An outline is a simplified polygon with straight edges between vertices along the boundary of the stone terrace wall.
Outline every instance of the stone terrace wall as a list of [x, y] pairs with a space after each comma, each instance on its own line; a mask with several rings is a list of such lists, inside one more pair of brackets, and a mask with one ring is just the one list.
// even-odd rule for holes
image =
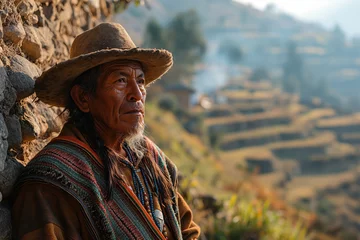
[[13, 185], [19, 173], [23, 167], [49, 140], [61, 130], [63, 120], [60, 114], [62, 109], [50, 107], [38, 101], [33, 93], [34, 81], [43, 71], [54, 64], [67, 58], [69, 54], [70, 45], [76, 35], [104, 20], [110, 15], [113, 5], [105, 0], [0, 0], [0, 239], [11, 239], [10, 197]]

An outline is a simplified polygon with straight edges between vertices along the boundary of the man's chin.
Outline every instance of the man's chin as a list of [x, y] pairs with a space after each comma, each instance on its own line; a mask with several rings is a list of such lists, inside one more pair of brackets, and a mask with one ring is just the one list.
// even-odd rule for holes
[[142, 159], [145, 151], [143, 143], [144, 139], [144, 124], [140, 124], [138, 127], [134, 128], [134, 130], [129, 133], [128, 136], [125, 137], [125, 141], [133, 152], [137, 155], [138, 159]]

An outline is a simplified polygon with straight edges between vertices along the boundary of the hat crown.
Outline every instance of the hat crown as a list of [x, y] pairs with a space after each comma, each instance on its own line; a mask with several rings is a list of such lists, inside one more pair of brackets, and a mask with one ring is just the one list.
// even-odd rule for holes
[[126, 31], [121, 24], [115, 23], [101, 23], [95, 27], [82, 33], [75, 38], [71, 47], [70, 52], [70, 59], [81, 55], [99, 51], [107, 49], [111, 49], [115, 48], [120, 49], [129, 49], [136, 48], [136, 46]]

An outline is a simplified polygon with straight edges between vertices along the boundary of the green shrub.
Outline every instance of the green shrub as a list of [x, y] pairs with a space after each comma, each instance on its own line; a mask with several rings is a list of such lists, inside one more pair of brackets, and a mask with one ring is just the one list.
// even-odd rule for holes
[[239, 200], [235, 194], [230, 200], [224, 202], [222, 211], [219, 212], [212, 222], [212, 226], [208, 226], [207, 239], [219, 240], [224, 239], [230, 240], [246, 239], [281, 240], [301, 240], [306, 239], [306, 230], [299, 221], [294, 225], [291, 221], [287, 219], [279, 212], [269, 209], [269, 202], [263, 202], [257, 201], [254, 203], [246, 199]]
[[179, 105], [177, 100], [175, 96], [170, 94], [166, 94], [162, 96], [160, 96], [158, 102], [158, 106], [162, 109], [166, 111], [170, 111], [173, 112], [177, 111]]

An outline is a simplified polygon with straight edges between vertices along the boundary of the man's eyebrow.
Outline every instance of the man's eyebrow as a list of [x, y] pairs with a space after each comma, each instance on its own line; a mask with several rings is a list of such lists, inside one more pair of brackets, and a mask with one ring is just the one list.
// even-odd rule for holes
[[119, 75], [123, 75], [127, 77], [128, 77], [131, 75], [124, 71], [116, 71], [116, 74]]
[[[116, 74], [118, 75], [122, 75], [128, 77], [130, 76], [130, 74], [124, 71], [117, 71]], [[144, 73], [140, 73], [137, 77], [137, 78], [144, 77]]]

